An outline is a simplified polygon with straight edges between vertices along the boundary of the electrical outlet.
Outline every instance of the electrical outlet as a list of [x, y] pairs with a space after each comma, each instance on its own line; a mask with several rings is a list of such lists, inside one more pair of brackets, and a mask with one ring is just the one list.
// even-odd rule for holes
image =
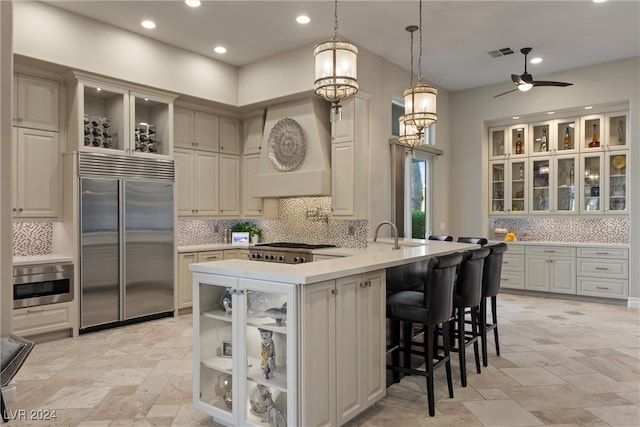
[[348, 226], [348, 234], [351, 236], [355, 235], [355, 227], [353, 225], [349, 225], [351, 226]]

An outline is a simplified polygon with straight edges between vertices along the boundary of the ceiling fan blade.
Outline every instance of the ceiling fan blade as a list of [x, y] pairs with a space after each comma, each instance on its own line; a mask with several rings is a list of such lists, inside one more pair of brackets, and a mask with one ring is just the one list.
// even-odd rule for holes
[[571, 83], [564, 82], [550, 81], [537, 81], [533, 82], [534, 87], [535, 86], [547, 86], [564, 87], [574, 85]]
[[518, 90], [517, 88], [510, 90], [506, 92], [504, 92], [494, 96], [494, 98], [496, 98], [500, 96], [505, 95]]

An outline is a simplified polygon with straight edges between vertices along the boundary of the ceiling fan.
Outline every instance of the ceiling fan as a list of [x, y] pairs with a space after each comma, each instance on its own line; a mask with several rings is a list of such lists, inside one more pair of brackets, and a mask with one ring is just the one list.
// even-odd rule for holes
[[526, 47], [519, 50], [525, 57], [525, 68], [523, 74], [519, 75], [512, 74], [511, 78], [516, 86], [516, 88], [494, 96], [494, 98], [519, 90], [524, 92], [529, 90], [534, 87], [539, 86], [549, 86], [564, 87], [572, 85], [572, 83], [549, 81], [534, 81], [532, 75], [527, 72], [527, 55], [532, 51], [532, 47]]

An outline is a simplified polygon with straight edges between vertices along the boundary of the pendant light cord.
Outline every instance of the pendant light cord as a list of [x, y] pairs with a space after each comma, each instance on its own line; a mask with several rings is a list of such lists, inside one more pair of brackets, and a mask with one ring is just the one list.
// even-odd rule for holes
[[411, 57], [410, 66], [410, 71], [411, 69], [410, 78], [410, 83], [409, 87], [413, 87], [413, 72], [414, 68], [413, 47], [414, 36], [412, 31], [407, 27], [408, 31], [410, 31], [410, 59]]
[[422, 21], [422, 0], [420, 0], [419, 3], [419, 38], [420, 36], [419, 45], [419, 49], [418, 70], [418, 80], [420, 83], [423, 79], [421, 67], [422, 49], [422, 38], [423, 40], [422, 31], [423, 26]]
[[335, 0], [334, 7], [334, 40], [337, 40], [338, 30], [338, 0]]

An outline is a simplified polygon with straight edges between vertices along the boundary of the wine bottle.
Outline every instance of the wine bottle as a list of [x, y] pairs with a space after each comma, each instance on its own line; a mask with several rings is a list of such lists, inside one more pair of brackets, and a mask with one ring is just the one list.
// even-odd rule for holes
[[541, 151], [545, 152], [548, 150], [547, 143], [547, 139], [546, 130], [544, 127], [542, 130], [541, 144], [540, 147]]
[[521, 134], [519, 133], [517, 134], [516, 149], [516, 153], [514, 154], [522, 154], [523, 152], [523, 144], [521, 140]]
[[572, 141], [571, 136], [569, 131], [569, 127], [566, 127], [564, 138], [563, 147], [564, 150], [567, 150], [572, 149]]
[[589, 144], [589, 148], [595, 148], [600, 146], [600, 144], [597, 129], [597, 125], [595, 122], [593, 125], [592, 140]]

